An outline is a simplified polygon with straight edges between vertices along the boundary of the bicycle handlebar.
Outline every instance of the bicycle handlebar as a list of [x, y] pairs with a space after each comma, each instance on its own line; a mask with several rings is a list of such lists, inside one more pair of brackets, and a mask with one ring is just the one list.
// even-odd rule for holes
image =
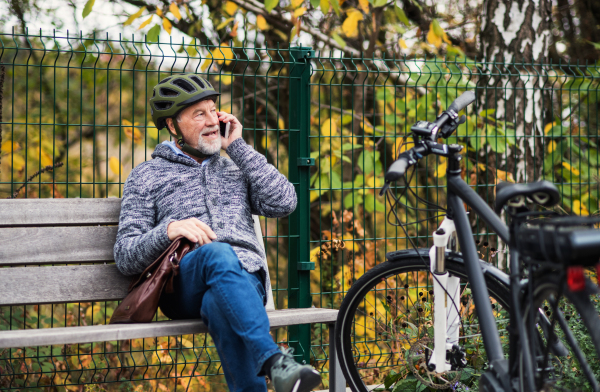
[[452, 102], [448, 108], [448, 110], [451, 110], [457, 113], [473, 102], [474, 102], [476, 98], [475, 94], [471, 91], [466, 91], [454, 101]]
[[404, 174], [409, 165], [408, 154], [402, 153], [398, 159], [394, 162], [392, 164], [388, 170], [385, 175], [385, 182], [391, 182], [398, 181]]

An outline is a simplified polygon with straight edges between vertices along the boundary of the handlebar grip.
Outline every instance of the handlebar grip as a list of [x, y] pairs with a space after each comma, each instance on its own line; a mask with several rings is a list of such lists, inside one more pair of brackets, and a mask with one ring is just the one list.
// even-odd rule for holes
[[401, 157], [393, 163], [388, 170], [385, 175], [385, 182], [391, 182], [398, 181], [403, 176], [405, 172], [408, 167], [408, 163], [406, 157]]
[[452, 110], [457, 113], [473, 102], [475, 101], [476, 97], [473, 91], [466, 91], [460, 96], [455, 100], [454, 100], [448, 108], [448, 110]]

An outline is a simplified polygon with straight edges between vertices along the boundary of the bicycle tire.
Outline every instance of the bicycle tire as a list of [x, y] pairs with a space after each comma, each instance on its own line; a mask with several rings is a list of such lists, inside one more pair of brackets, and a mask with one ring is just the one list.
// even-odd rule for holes
[[[365, 392], [372, 389], [373, 385], [369, 385], [369, 381], [365, 379], [364, 373], [368, 368], [361, 360], [360, 350], [356, 344], [368, 347], [368, 343], [353, 341], [353, 328], [357, 311], [369, 293], [384, 281], [388, 282], [390, 277], [396, 277], [400, 274], [404, 274], [409, 278], [408, 274], [414, 275], [420, 273], [427, 277], [427, 282], [432, 282], [429, 270], [429, 257], [423, 255], [423, 259], [415, 255], [414, 257], [393, 261], [387, 261], [369, 270], [352, 285], [341, 305], [336, 325], [335, 336], [340, 364], [346, 380], [352, 391], [357, 392]], [[497, 308], [497, 314], [504, 310], [507, 323], [509, 304], [509, 289], [506, 283], [485, 275], [486, 281], [494, 306], [501, 305]], [[471, 294], [464, 290], [463, 284], [468, 282], [466, 270], [462, 262], [455, 257], [446, 261], [446, 269], [452, 275], [461, 278], [461, 309], [473, 309], [471, 299], [463, 300]], [[408, 360], [403, 364], [389, 362], [384, 364], [392, 370], [408, 365]], [[368, 315], [361, 309], [359, 317], [367, 319], [375, 314]], [[374, 385], [382, 385], [381, 373], [379, 378]], [[415, 289], [405, 284], [404, 289]], [[431, 297], [426, 294], [421, 297], [426, 299]], [[392, 305], [395, 301], [392, 299], [387, 305]], [[367, 358], [367, 366], [369, 362], [373, 358]], [[467, 314], [470, 318], [475, 312]], [[358, 360], [356, 360], [356, 351], [358, 351]], [[432, 386], [433, 388], [442, 389], [441, 387]], [[403, 353], [410, 352], [410, 348]], [[418, 344], [414, 340], [412, 344]], [[423, 371], [417, 369], [417, 373]], [[395, 290], [399, 289], [396, 284]], [[400, 328], [405, 327], [403, 323]], [[389, 295], [385, 298], [389, 300]], [[447, 384], [447, 388], [452, 386]], [[379, 358], [376, 362], [380, 362]]]
[[[592, 390], [599, 391], [600, 387], [597, 379], [590, 367], [590, 361], [596, 362], [596, 367], [600, 362], [600, 329], [597, 328], [600, 317], [590, 299], [590, 294], [594, 290], [587, 290], [579, 292], [573, 292], [568, 289], [563, 275], [559, 274], [549, 275], [535, 279], [534, 296], [534, 308], [537, 308], [535, 325], [539, 325], [537, 317], [558, 317], [555, 330], [559, 330], [562, 336], [558, 336], [561, 341], [565, 341], [571, 348], [571, 354], [579, 363], [583, 374], [586, 378]], [[582, 320], [586, 335], [590, 338], [596, 354], [595, 359], [584, 353], [572, 334], [571, 327], [567, 323], [570, 317], [576, 315]], [[546, 332], [540, 330], [540, 335], [546, 338], [538, 340], [535, 347], [538, 351], [535, 355], [539, 358], [546, 348], [544, 345], [547, 341]], [[563, 298], [558, 302], [558, 315], [553, 315], [552, 300], [560, 292], [564, 294]], [[550, 375], [541, 383], [545, 386], [553, 382], [560, 384], [561, 376]], [[528, 303], [526, 301], [522, 307], [524, 317], [523, 318], [526, 325], [530, 316]], [[569, 387], [574, 389], [573, 380], [569, 380]], [[521, 373], [523, 368], [521, 360], [519, 369]], [[591, 286], [592, 282], [587, 280], [586, 285]], [[550, 353], [555, 356], [554, 350], [550, 349]], [[522, 372], [519, 379], [523, 380]], [[539, 386], [541, 380], [536, 380]], [[580, 335], [580, 339], [586, 338]]]

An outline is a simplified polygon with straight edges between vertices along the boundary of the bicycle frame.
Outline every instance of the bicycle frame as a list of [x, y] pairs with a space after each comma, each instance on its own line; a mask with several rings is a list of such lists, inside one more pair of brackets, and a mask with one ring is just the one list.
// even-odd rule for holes
[[[471, 291], [482, 332], [484, 345], [491, 367], [500, 376], [508, 376], [508, 364], [504, 357], [497, 327], [493, 313], [486, 283], [479, 259], [470, 224], [463, 203], [466, 202], [477, 214], [505, 243], [509, 241], [509, 229], [494, 212], [461, 177], [460, 161], [462, 157], [457, 153], [449, 157], [449, 166], [447, 171], [448, 205], [447, 218], [434, 234], [434, 246], [430, 249], [431, 271], [437, 276], [434, 280], [434, 309], [435, 314], [434, 339], [434, 351], [429, 363], [440, 373], [451, 369], [446, 362], [446, 350], [458, 341], [458, 316], [456, 308], [453, 304], [459, 304], [460, 290], [458, 278], [449, 277], [443, 266], [443, 256], [452, 237], [457, 236], [471, 286]], [[452, 300], [446, 302], [446, 293], [451, 294]], [[450, 325], [446, 325], [446, 320], [450, 320]], [[450, 244], [453, 251], [454, 244]]]

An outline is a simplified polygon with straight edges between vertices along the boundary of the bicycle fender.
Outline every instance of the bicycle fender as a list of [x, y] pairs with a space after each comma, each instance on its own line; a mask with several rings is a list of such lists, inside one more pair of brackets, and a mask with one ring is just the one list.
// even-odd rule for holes
[[[387, 261], [392, 262], [418, 257], [429, 258], [429, 248], [420, 248], [418, 249], [406, 249], [393, 251], [386, 254]], [[493, 278], [499, 282], [507, 286], [510, 286], [510, 280], [508, 275], [496, 267], [482, 260], [480, 261], [484, 275], [486, 275]], [[457, 263], [464, 264], [464, 260], [461, 253], [447, 252], [446, 255], [447, 259]]]

